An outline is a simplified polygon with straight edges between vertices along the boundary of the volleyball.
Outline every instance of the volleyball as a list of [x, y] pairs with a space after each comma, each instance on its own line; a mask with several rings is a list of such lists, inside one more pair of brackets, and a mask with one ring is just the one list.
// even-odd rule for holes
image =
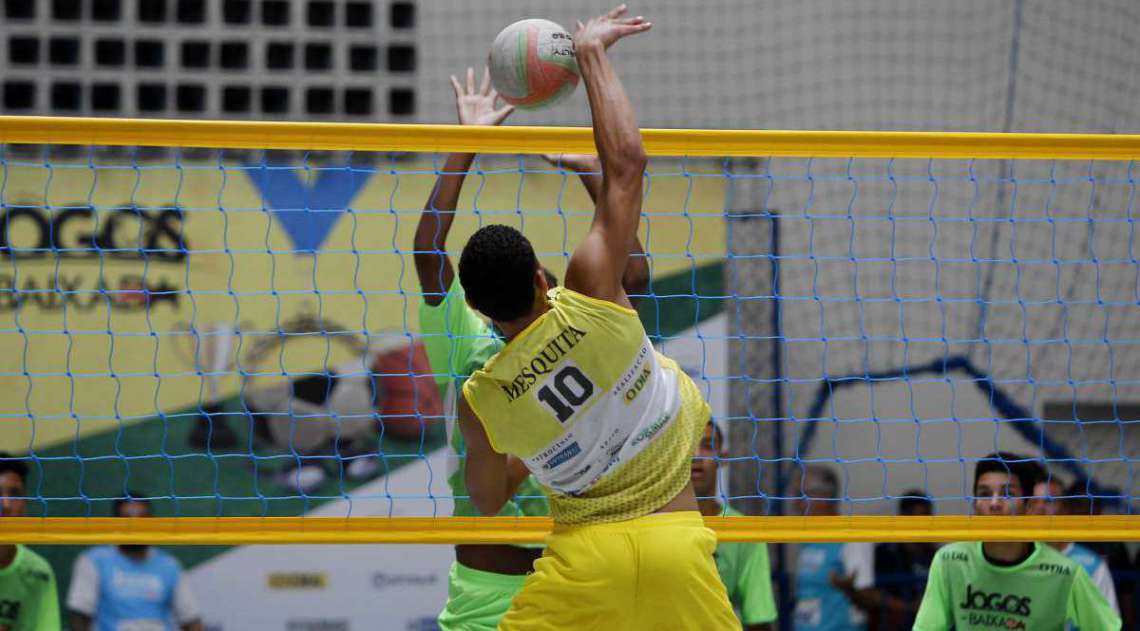
[[511, 24], [500, 32], [494, 40], [489, 56], [489, 65], [493, 86], [506, 102], [523, 109], [537, 109], [547, 107], [562, 100], [574, 91], [579, 81], [579, 73], [572, 36], [558, 24], [544, 19], [525, 19]]

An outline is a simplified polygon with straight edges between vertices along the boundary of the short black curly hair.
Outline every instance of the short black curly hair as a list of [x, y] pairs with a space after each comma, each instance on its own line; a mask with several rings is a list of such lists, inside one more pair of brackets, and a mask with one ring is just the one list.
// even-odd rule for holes
[[512, 321], [525, 315], [532, 307], [535, 297], [534, 275], [538, 267], [537, 257], [529, 240], [519, 231], [509, 226], [493, 224], [482, 227], [473, 234], [463, 249], [459, 263], [459, 278], [470, 304], [486, 316], [496, 321]]

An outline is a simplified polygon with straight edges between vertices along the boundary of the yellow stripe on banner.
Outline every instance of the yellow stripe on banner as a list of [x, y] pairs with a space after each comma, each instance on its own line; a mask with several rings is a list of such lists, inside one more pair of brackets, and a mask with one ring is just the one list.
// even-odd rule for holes
[[[586, 153], [596, 151], [590, 128], [538, 127], [492, 127], [439, 125], [168, 120], [0, 116], [0, 144], [28, 144], [101, 145], [363, 151], [515, 153]], [[642, 131], [647, 153], [660, 156], [762, 156], [981, 159], [1140, 160], [1140, 135], [966, 133], [648, 129]]]
[[[371, 517], [349, 518], [311, 517], [240, 517], [208, 518], [188, 517], [136, 519], [94, 518], [0, 518], [0, 543], [49, 544], [122, 544], [126, 543], [180, 545], [308, 544], [435, 544], [540, 543], [553, 525], [548, 518], [491, 518]], [[908, 517], [857, 516], [853, 517], [728, 517], [706, 518], [706, 522], [724, 542], [800, 543], [804, 542], [1005, 541], [1140, 541], [1140, 516], [973, 517], [969, 516]]]

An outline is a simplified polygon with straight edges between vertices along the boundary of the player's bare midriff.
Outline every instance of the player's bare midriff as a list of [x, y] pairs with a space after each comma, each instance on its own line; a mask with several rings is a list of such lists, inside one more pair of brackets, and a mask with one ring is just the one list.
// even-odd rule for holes
[[533, 562], [542, 556], [542, 548], [525, 548], [516, 546], [499, 544], [469, 545], [457, 545], [455, 549], [457, 562], [471, 569], [506, 575], [524, 575], [533, 571]]

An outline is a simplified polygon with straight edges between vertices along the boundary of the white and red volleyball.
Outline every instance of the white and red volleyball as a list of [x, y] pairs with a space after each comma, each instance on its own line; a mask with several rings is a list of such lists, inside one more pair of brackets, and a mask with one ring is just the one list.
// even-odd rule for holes
[[550, 106], [573, 93], [579, 81], [579, 73], [572, 36], [558, 24], [544, 19], [524, 19], [510, 25], [501, 31], [494, 40], [489, 56], [489, 65], [493, 86], [506, 102], [523, 109], [536, 109]]

